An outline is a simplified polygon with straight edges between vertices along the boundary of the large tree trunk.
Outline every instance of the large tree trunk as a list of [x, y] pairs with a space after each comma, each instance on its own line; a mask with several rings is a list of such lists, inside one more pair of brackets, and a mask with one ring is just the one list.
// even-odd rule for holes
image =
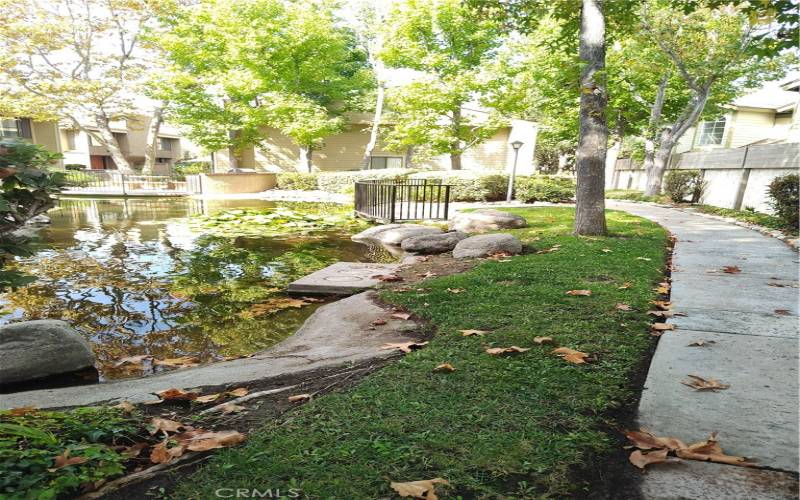
[[407, 168], [412, 168], [413, 164], [414, 152], [414, 147], [409, 145], [406, 149], [404, 157], [404, 167]]
[[154, 167], [156, 160], [156, 156], [158, 148], [158, 135], [160, 127], [163, 122], [163, 109], [160, 107], [156, 107], [154, 111], [147, 129], [146, 137], [145, 158], [141, 173], [144, 175], [153, 175]]
[[98, 134], [103, 146], [107, 149], [119, 172], [129, 174], [134, 172], [129, 162], [123, 153], [116, 138], [110, 128], [110, 124], [108, 118], [102, 115], [96, 115], [95, 118]]
[[370, 169], [371, 156], [377, 144], [383, 107], [385, 90], [383, 85], [379, 82], [377, 89], [377, 93], [373, 121], [369, 141], [366, 147], [362, 161], [362, 169]]
[[605, 216], [604, 183], [604, 174], [608, 133], [605, 114], [607, 100], [604, 71], [605, 65], [605, 22], [602, 10], [602, 0], [582, 0], [579, 52], [580, 61], [584, 66], [581, 76], [580, 121], [578, 146], [576, 152], [576, 171], [577, 177], [576, 210], [574, 230], [575, 235], [604, 235], [607, 231]]
[[309, 146], [304, 146], [300, 145], [300, 165], [305, 168], [308, 173], [312, 173], [313, 169], [313, 149]]
[[451, 170], [461, 170], [462, 166], [462, 161], [461, 141], [459, 137], [461, 124], [461, 108], [459, 104], [459, 107], [453, 110], [452, 127], [455, 139], [451, 145], [450, 161], [451, 163]]
[[650, 153], [650, 162], [648, 170], [647, 155], [645, 159], [645, 166], [647, 174], [647, 182], [645, 191], [645, 195], [652, 196], [656, 196], [661, 194], [663, 177], [668, 166], [671, 151], [675, 145], [675, 139], [670, 137], [669, 132], [665, 130], [662, 134], [662, 138], [657, 149]]

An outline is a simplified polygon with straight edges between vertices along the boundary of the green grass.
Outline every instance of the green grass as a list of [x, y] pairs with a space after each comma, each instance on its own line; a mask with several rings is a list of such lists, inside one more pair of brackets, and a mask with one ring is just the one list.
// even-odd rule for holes
[[[212, 461], [179, 485], [174, 498], [212, 498], [215, 488], [299, 488], [307, 498], [369, 499], [393, 496], [389, 481], [407, 481], [442, 477], [450, 481], [450, 486], [437, 488], [441, 498], [557, 498], [586, 495], [593, 472], [619, 445], [613, 416], [633, 406], [637, 389], [632, 382], [655, 341], [649, 334], [648, 301], [654, 298], [653, 285], [663, 276], [667, 238], [664, 230], [652, 223], [618, 211], [607, 213], [611, 236], [604, 238], [577, 238], [570, 235], [574, 210], [562, 207], [508, 210], [526, 217], [531, 227], [512, 232], [535, 250], [562, 245], [558, 252], [520, 255], [509, 262], [486, 261], [467, 273], [425, 281], [426, 294], [386, 293], [385, 298], [430, 321], [436, 332], [429, 345], [374, 373], [349, 390], [320, 397], [291, 414], [284, 422], [266, 426], [241, 448], [221, 451]], [[551, 354], [552, 346], [538, 346], [532, 341], [535, 336], [551, 336], [561, 345], [591, 353], [597, 360], [585, 366], [571, 365]], [[491, 357], [483, 351], [487, 345], [531, 347], [530, 351], [510, 357]], [[460, 329], [493, 330], [486, 337], [462, 337]], [[458, 370], [449, 374], [431, 373], [434, 366], [447, 362]], [[567, 296], [566, 290], [591, 289], [590, 297]], [[627, 313], [614, 308], [617, 303], [629, 303], [633, 310]], [[464, 293], [452, 294], [446, 288], [464, 288]]]
[[774, 229], [782, 231], [788, 235], [798, 235], [798, 228], [790, 226], [782, 219], [776, 216], [768, 214], [747, 210], [738, 210], [722, 208], [706, 205], [699, 205], [696, 207], [700, 212], [727, 217], [731, 217], [741, 221], [762, 226], [770, 229]]
[[607, 190], [605, 193], [605, 198], [608, 199], [632, 201], [637, 201], [661, 203], [669, 203], [669, 197], [665, 195], [655, 196], [650, 196], [644, 195], [642, 191], [636, 190], [628, 190], [618, 189], [616, 190]]

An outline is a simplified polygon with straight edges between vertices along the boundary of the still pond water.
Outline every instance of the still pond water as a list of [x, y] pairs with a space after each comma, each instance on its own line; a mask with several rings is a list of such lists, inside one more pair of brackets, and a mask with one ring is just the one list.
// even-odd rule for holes
[[[262, 200], [212, 201], [187, 199], [61, 199], [58, 207], [47, 213], [53, 222], [39, 231], [40, 249], [35, 255], [20, 262], [18, 267], [37, 278], [35, 282], [14, 292], [0, 295], [0, 323], [38, 319], [66, 319], [93, 344], [104, 379], [146, 375], [164, 368], [153, 361], [191, 356], [205, 362], [251, 354], [274, 344], [295, 331], [320, 303], [316, 302], [293, 308], [283, 290], [292, 280], [338, 261], [374, 262], [390, 260], [387, 254], [350, 240], [346, 230], [264, 237], [254, 236], [229, 237], [209, 234], [189, 222], [194, 216], [241, 208], [273, 209], [278, 204]], [[122, 364], [122, 358], [143, 355], [153, 357]], [[281, 207], [298, 208], [289, 203], [280, 203]]]

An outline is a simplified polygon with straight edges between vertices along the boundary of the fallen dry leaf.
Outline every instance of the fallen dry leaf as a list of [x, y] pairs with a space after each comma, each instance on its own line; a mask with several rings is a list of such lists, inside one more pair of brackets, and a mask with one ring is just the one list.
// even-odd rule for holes
[[589, 355], [586, 353], [565, 347], [561, 347], [553, 350], [552, 353], [571, 363], [576, 364], [585, 364], [587, 359]]
[[604, 248], [600, 250], [605, 253], [612, 252], [612, 250], [608, 248]]
[[493, 260], [503, 262], [508, 261], [512, 254], [506, 251], [496, 251], [489, 255], [486, 259]]
[[194, 451], [205, 451], [213, 449], [228, 447], [241, 443], [245, 440], [245, 435], [237, 431], [229, 430], [227, 431], [211, 432], [207, 432], [194, 436], [190, 439], [184, 442], [187, 450]]
[[631, 288], [633, 284], [630, 282], [625, 282], [620, 286], [619, 285], [618, 289], [627, 289]]
[[655, 291], [659, 294], [664, 295], [669, 294], [670, 291], [671, 290], [667, 287], [660, 286], [653, 289]]
[[790, 315], [790, 311], [785, 309], [775, 309], [774, 312], [775, 314], [785, 316]]
[[376, 279], [383, 282], [396, 282], [403, 281], [403, 278], [394, 274], [388, 274], [384, 275], [377, 275], [371, 276], [372, 279]]
[[641, 257], [636, 257], [636, 260], [650, 261], [652, 260], [651, 258]]
[[716, 437], [716, 433], [712, 433], [710, 437], [705, 441], [695, 443], [687, 447], [676, 450], [676, 455], [681, 458], [702, 461], [706, 461], [731, 465], [753, 467], [758, 465], [749, 461], [744, 457], [726, 455], [723, 450]]
[[39, 411], [36, 407], [30, 406], [23, 407], [13, 408], [9, 410], [11, 416], [22, 416], [38, 412]]
[[422, 277], [420, 278], [426, 279], [437, 276], [437, 274], [432, 272], [427, 272], [425, 273], [418, 273], [417, 276]]
[[88, 461], [88, 457], [70, 457], [70, 450], [66, 450], [61, 453], [63, 454], [57, 455], [54, 459], [54, 467], [46, 469], [50, 472], [53, 472], [61, 468], [72, 465], [77, 465], [85, 463]]
[[633, 444], [637, 448], [644, 450], [666, 448], [670, 450], [674, 450], [688, 447], [682, 441], [676, 438], [668, 437], [658, 437], [643, 429], [638, 430], [640, 431], [625, 431], [625, 435]]
[[433, 369], [433, 372], [452, 372], [456, 370], [451, 364], [447, 363], [444, 363], [437, 366]]
[[209, 403], [215, 401], [221, 397], [222, 397], [222, 393], [216, 393], [212, 394], [206, 395], [196, 397], [193, 401], [196, 403]]
[[687, 344], [687, 346], [691, 346], [700, 347], [708, 346], [712, 344], [717, 343], [716, 342], [712, 340], [708, 341], [704, 340], [701, 339]]
[[413, 350], [421, 348], [428, 344], [428, 342], [406, 342], [404, 343], [387, 343], [382, 346], [381, 349], [398, 349], [405, 353], [409, 353]]
[[370, 323], [374, 326], [386, 325], [387, 323], [387, 321], [383, 319], [377, 319]]
[[672, 317], [676, 314], [671, 311], [665, 310], [651, 310], [647, 311], [647, 314], [657, 317], [664, 318], [666, 318]]
[[139, 442], [132, 445], [121, 450], [121, 454], [125, 455], [130, 458], [138, 457], [142, 450], [150, 446], [150, 443], [144, 442]]
[[406, 482], [391, 482], [390, 487], [396, 491], [399, 496], [417, 498], [427, 500], [439, 500], [435, 492], [435, 484], [450, 484], [447, 480], [440, 478], [433, 478], [435, 479]]
[[651, 325], [651, 329], [657, 331], [664, 331], [673, 330], [675, 329], [675, 325], [670, 323], [654, 323]]
[[246, 313], [253, 316], [260, 316], [270, 314], [288, 308], [300, 308], [310, 303], [302, 300], [285, 297], [275, 297], [265, 302], [252, 305]]
[[567, 295], [576, 296], [589, 296], [592, 294], [591, 290], [571, 290], [566, 292]]
[[186, 450], [185, 446], [180, 445], [169, 448], [167, 446], [169, 440], [167, 439], [153, 446], [150, 456], [151, 463], [158, 464], [168, 463], [174, 459], [183, 455]]
[[112, 366], [116, 368], [125, 365], [129, 364], [134, 365], [141, 365], [143, 361], [148, 359], [152, 359], [154, 357], [151, 355], [138, 355], [134, 356], [124, 357], [115, 361]]
[[655, 300], [650, 302], [655, 305], [658, 309], [663, 310], [668, 310], [672, 308], [672, 304], [668, 301]]
[[739, 267], [735, 266], [723, 266], [722, 271], [725, 273], [732, 274], [736, 274], [741, 273], [741, 269]]
[[226, 392], [227, 395], [235, 397], [241, 397], [246, 395], [250, 392], [247, 388], [241, 387], [240, 388], [236, 388]]
[[411, 316], [411, 314], [409, 313], [398, 312], [391, 315], [392, 318], [403, 320], [408, 320]]
[[631, 306], [627, 304], [623, 303], [618, 303], [615, 305], [615, 309], [623, 311], [629, 311], [631, 310]]
[[488, 333], [491, 333], [487, 331], [475, 330], [459, 330], [459, 332], [463, 334], [462, 335], [466, 337], [469, 336], [483, 336]]
[[450, 293], [456, 294], [461, 293], [465, 291], [465, 289], [457, 288], [447, 288], [446, 291]]
[[484, 351], [491, 355], [498, 355], [518, 353], [522, 353], [531, 349], [527, 348], [523, 348], [516, 346], [511, 346], [503, 348], [502, 347], [494, 348], [488, 348]]
[[714, 378], [705, 379], [695, 375], [687, 375], [692, 380], [685, 380], [680, 382], [698, 391], [711, 390], [709, 391], [724, 390], [731, 386], [722, 383]]
[[311, 399], [312, 395], [307, 393], [303, 394], [301, 394], [290, 396], [286, 399], [290, 402], [303, 402]]
[[220, 409], [223, 415], [233, 413], [237, 413], [246, 410], [246, 407], [238, 405], [231, 403], [226, 403], [221, 405]]
[[555, 342], [553, 338], [548, 336], [544, 336], [542, 337], [534, 337], [533, 342], [540, 345], [545, 344], [554, 344]]
[[173, 358], [169, 358], [161, 360], [156, 359], [152, 362], [156, 365], [162, 366], [179, 367], [188, 367], [197, 366], [200, 362], [199, 358], [192, 356], [182, 356], [184, 357]]
[[114, 408], [119, 408], [124, 411], [123, 412], [127, 413], [131, 413], [135, 410], [135, 406], [131, 403], [129, 401], [125, 400], [114, 406]]
[[180, 422], [172, 420], [156, 417], [151, 419], [149, 424], [153, 429], [149, 431], [152, 436], [158, 432], [176, 432], [182, 428], [188, 428]]
[[645, 469], [646, 466], [653, 464], [674, 461], [667, 457], [669, 450], [665, 448], [648, 452], [644, 452], [638, 449], [633, 451], [629, 457], [629, 461], [635, 466], [641, 469]]
[[162, 391], [155, 393], [163, 400], [193, 400], [197, 398], [200, 394], [193, 392], [188, 392], [181, 389], [173, 388]]

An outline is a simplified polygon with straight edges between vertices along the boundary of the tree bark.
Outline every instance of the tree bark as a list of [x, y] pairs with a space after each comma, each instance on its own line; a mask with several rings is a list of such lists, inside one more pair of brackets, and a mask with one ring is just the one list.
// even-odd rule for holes
[[605, 22], [602, 10], [602, 0], [582, 0], [579, 51], [579, 58], [584, 66], [581, 75], [580, 120], [578, 146], [576, 152], [576, 164], [577, 184], [574, 235], [604, 235], [607, 231], [605, 216], [604, 186], [605, 166], [608, 132], [605, 115], [607, 100], [605, 78], [603, 74], [605, 66]]
[[377, 93], [373, 121], [369, 141], [367, 144], [362, 161], [362, 169], [370, 169], [371, 156], [377, 144], [383, 107], [385, 90], [383, 84], [379, 82], [377, 88]]
[[459, 104], [459, 107], [453, 110], [452, 127], [455, 139], [451, 144], [450, 163], [451, 161], [451, 170], [461, 170], [462, 166], [461, 157], [462, 154], [461, 149], [461, 142], [459, 136], [461, 124], [461, 108]]
[[653, 150], [649, 153], [649, 166], [648, 163], [648, 156], [646, 152], [645, 167], [647, 173], [647, 177], [645, 195], [652, 196], [656, 196], [661, 194], [663, 180], [664, 174], [667, 168], [671, 152], [676, 143], [675, 139], [671, 137], [668, 130], [664, 130], [660, 141], [658, 147]]
[[304, 146], [300, 145], [300, 164], [306, 169], [308, 173], [312, 173], [313, 169], [313, 149], [309, 146]]
[[160, 127], [163, 122], [163, 108], [157, 107], [154, 111], [149, 124], [146, 136], [145, 158], [142, 170], [142, 175], [153, 175], [154, 168], [158, 146], [158, 135]]
[[129, 174], [134, 172], [129, 162], [123, 153], [116, 138], [110, 128], [110, 124], [108, 118], [102, 115], [96, 115], [95, 119], [98, 130], [99, 137], [103, 146], [107, 149], [119, 172]]
[[404, 157], [404, 167], [407, 168], [412, 168], [413, 164], [414, 151], [414, 147], [409, 145], [406, 149]]

